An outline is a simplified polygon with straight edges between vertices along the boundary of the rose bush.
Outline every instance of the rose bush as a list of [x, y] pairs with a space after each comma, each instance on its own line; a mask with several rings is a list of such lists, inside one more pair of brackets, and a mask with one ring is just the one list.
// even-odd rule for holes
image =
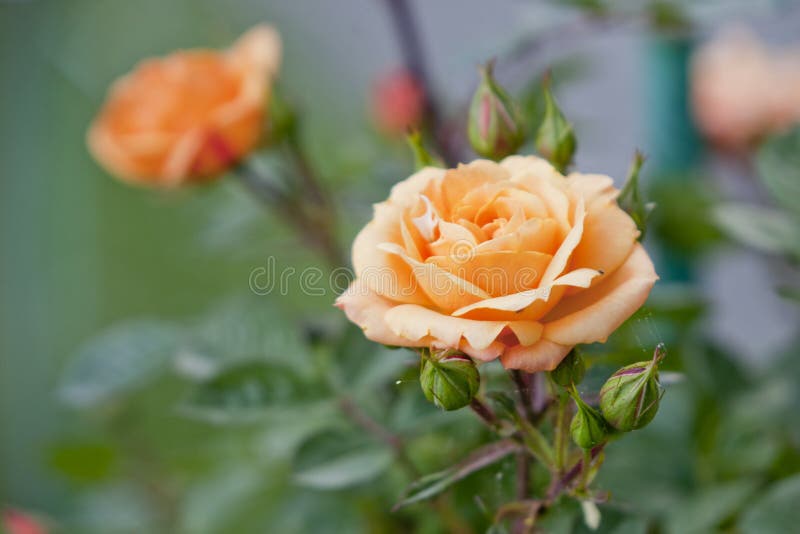
[[553, 370], [575, 344], [602, 341], [643, 304], [657, 278], [652, 262], [637, 240], [639, 233], [632, 219], [615, 203], [618, 192], [609, 176], [573, 173], [565, 177], [538, 157], [511, 156], [499, 163], [479, 159], [455, 169], [426, 168], [394, 186], [388, 200], [374, 206], [374, 219], [359, 233], [353, 245], [352, 258], [357, 277], [336, 303], [375, 342], [397, 346], [451, 348], [461, 350], [478, 360], [487, 361], [500, 358], [504, 367], [528, 371]]
[[111, 87], [104, 106], [88, 131], [88, 145], [95, 159], [116, 176], [135, 183], [162, 186], [174, 185], [217, 175], [254, 148], [259, 141], [272, 80], [279, 66], [281, 46], [277, 32], [269, 26], [262, 25], [249, 30], [227, 51], [199, 50], [180, 51], [165, 57], [145, 60]]

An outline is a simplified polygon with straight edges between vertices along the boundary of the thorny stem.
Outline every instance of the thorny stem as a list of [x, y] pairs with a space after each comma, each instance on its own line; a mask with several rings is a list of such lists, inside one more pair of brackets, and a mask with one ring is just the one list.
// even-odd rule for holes
[[531, 381], [532, 375], [517, 370], [513, 370], [510, 374], [516, 386], [518, 392], [519, 402], [523, 414], [526, 419], [533, 423], [535, 422], [535, 417], [532, 400], [531, 391]]
[[241, 183], [263, 203], [272, 209], [276, 210], [307, 244], [323, 256], [333, 268], [347, 265], [335, 237], [332, 223], [316, 221], [284, 191], [269, 182], [254, 168], [246, 163], [242, 163], [234, 168], [234, 173]]
[[486, 404], [485, 404], [476, 397], [474, 397], [470, 403], [470, 407], [476, 414], [490, 429], [495, 430], [497, 427], [497, 420], [495, 415]]
[[591, 451], [584, 449], [583, 452], [583, 458], [579, 484], [579, 489], [585, 489], [588, 483], [592, 457]]
[[[547, 492], [547, 501], [551, 502], [569, 486], [583, 471], [587, 458], [591, 463], [602, 451], [606, 444], [601, 444], [591, 450], [586, 457], [575, 463], [562, 477], [554, 479]], [[586, 465], [587, 472], [589, 466]]]
[[453, 165], [457, 162], [458, 158], [452, 146], [442, 118], [442, 113], [434, 97], [431, 79], [428, 72], [426, 60], [422, 47], [417, 26], [408, 0], [384, 0], [391, 17], [407, 68], [415, 77], [420, 84], [425, 97], [426, 115], [438, 147], [439, 152], [447, 165]]
[[[400, 465], [410, 479], [415, 480], [420, 477], [420, 472], [409, 456], [401, 437], [393, 433], [367, 414], [350, 397], [342, 397], [339, 402], [340, 410], [353, 422], [377, 439], [388, 445], [393, 451]], [[432, 501], [432, 505], [447, 526], [449, 531], [460, 534], [472, 534], [471, 528], [453, 511], [450, 503], [446, 496], [441, 496]]]
[[555, 441], [554, 445], [555, 451], [556, 470], [559, 475], [563, 473], [568, 441], [567, 438], [567, 431], [568, 429], [567, 420], [569, 401], [569, 396], [562, 393], [558, 395], [558, 404], [556, 416], [555, 435]]
[[[527, 451], [522, 451], [516, 454], [516, 501], [522, 501], [527, 500], [530, 492], [530, 456]], [[525, 532], [525, 518], [520, 518], [514, 526], [513, 532]]]

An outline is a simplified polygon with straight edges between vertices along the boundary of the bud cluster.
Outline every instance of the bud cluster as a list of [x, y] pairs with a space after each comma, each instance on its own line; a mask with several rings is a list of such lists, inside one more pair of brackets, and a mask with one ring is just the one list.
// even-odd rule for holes
[[599, 410], [587, 404], [580, 396], [576, 387], [584, 377], [585, 365], [581, 357], [573, 350], [550, 374], [552, 381], [566, 390], [575, 402], [577, 410], [570, 424], [570, 433], [575, 443], [583, 449], [591, 449], [605, 442], [615, 432], [627, 432], [645, 427], [655, 417], [663, 391], [658, 379], [658, 367], [666, 354], [662, 343], [656, 347], [652, 360], [629, 365], [618, 370], [605, 382], [600, 392]]
[[[472, 147], [477, 154], [497, 161], [516, 152], [526, 139], [526, 124], [515, 102], [499, 84], [494, 76], [494, 62], [490, 61], [479, 69], [481, 80], [475, 92], [469, 109], [467, 133]], [[546, 158], [561, 172], [565, 172], [571, 163], [577, 143], [572, 124], [567, 120], [555, 101], [550, 88], [550, 78], [548, 73], [543, 82], [542, 97], [544, 101], [544, 117], [536, 130], [535, 145], [539, 153]]]

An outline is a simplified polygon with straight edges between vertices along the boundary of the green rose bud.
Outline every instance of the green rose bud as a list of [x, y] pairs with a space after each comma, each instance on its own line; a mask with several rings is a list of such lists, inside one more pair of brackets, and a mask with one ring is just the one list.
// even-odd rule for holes
[[641, 168], [645, 160], [645, 156], [640, 152], [636, 151], [633, 161], [629, 169], [627, 179], [617, 199], [618, 205], [631, 216], [640, 232], [639, 241], [643, 239], [646, 232], [647, 221], [655, 207], [654, 203], [645, 201], [640, 188], [639, 177]]
[[473, 149], [482, 156], [497, 160], [514, 153], [524, 141], [524, 134], [519, 115], [515, 104], [503, 88], [499, 86], [493, 76], [494, 63], [490, 62], [485, 66], [480, 68], [481, 82], [475, 93], [470, 107], [468, 121], [468, 136]]
[[576, 403], [578, 409], [571, 422], [570, 427], [570, 431], [573, 441], [580, 447], [584, 449], [590, 449], [607, 441], [610, 431], [607, 423], [599, 411], [586, 404], [580, 397], [576, 390], [573, 387], [572, 396]]
[[423, 348], [422, 353], [420, 379], [422, 389], [427, 399], [442, 408], [449, 411], [461, 408], [469, 404], [478, 391], [480, 382], [479, 372], [471, 359], [462, 353], [449, 350], [435, 353]]
[[555, 383], [567, 389], [574, 384], [579, 384], [583, 379], [586, 369], [584, 360], [577, 354], [575, 350], [571, 350], [568, 354], [550, 374], [551, 377]]
[[600, 407], [605, 418], [616, 429], [627, 432], [644, 427], [655, 417], [663, 391], [658, 379], [658, 367], [665, 354], [664, 344], [659, 344], [651, 361], [641, 362], [624, 367], [613, 374], [602, 387], [600, 394]]
[[577, 144], [572, 125], [568, 122], [556, 103], [550, 89], [549, 75], [544, 81], [544, 90], [545, 108], [544, 117], [536, 135], [536, 147], [539, 153], [550, 161], [556, 169], [563, 173], [571, 163]]

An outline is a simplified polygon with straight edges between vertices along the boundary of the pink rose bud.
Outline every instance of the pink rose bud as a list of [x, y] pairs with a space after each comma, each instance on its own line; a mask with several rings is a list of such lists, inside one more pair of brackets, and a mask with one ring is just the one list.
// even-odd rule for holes
[[378, 128], [383, 132], [390, 135], [402, 135], [422, 123], [426, 102], [426, 97], [421, 84], [413, 74], [405, 69], [401, 69], [379, 78], [372, 92], [372, 114]]
[[473, 149], [482, 156], [497, 160], [514, 153], [524, 141], [524, 134], [516, 105], [508, 94], [496, 81], [493, 76], [493, 62], [489, 62], [486, 66], [480, 68], [481, 82], [474, 95], [469, 112], [468, 127], [468, 136]]
[[3, 532], [9, 534], [47, 534], [47, 529], [37, 520], [31, 516], [17, 510], [9, 509], [3, 511], [2, 518], [2, 522]]

